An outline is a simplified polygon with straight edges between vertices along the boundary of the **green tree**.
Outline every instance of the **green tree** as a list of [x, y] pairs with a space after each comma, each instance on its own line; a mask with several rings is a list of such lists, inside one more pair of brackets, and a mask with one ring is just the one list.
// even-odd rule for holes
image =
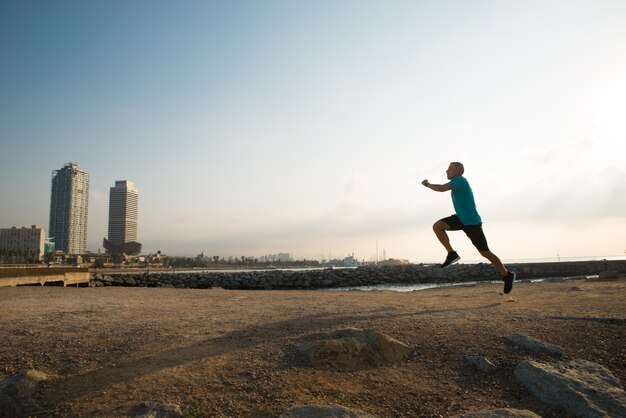
[[44, 260], [47, 264], [52, 262], [53, 260], [54, 254], [51, 252], [49, 252], [44, 254]]

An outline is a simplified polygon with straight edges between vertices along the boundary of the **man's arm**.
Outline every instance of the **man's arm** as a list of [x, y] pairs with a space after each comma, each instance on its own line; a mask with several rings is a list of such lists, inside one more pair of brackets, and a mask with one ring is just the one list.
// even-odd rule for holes
[[425, 180], [421, 183], [426, 187], [429, 188], [434, 191], [441, 192], [443, 192], [448, 191], [452, 189], [452, 187], [450, 183], [442, 184], [432, 184], [427, 181], [429, 180]]

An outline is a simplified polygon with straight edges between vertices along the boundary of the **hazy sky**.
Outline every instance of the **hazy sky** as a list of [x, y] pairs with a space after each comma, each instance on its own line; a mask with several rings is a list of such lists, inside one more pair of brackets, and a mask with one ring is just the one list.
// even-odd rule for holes
[[[431, 223], [454, 212], [449, 194], [432, 192], [419, 184], [423, 179], [442, 184], [449, 161], [463, 161], [492, 250], [503, 259], [624, 254], [626, 238], [626, 1], [366, 1], [362, 0], [268, 1], [48, 1], [4, 0], [0, 2], [0, 227], [48, 225], [51, 172], [72, 160], [90, 174], [88, 248], [96, 251], [107, 233], [108, 195], [116, 180], [131, 179], [139, 190], [139, 238], [146, 252], [161, 250], [168, 254], [247, 255], [290, 252], [299, 257], [341, 257], [353, 252], [358, 259], [374, 258], [378, 240], [381, 255], [418, 262], [441, 261], [446, 255], [432, 232]], [[453, 245], [465, 260], [481, 258], [462, 232], [452, 234]]]

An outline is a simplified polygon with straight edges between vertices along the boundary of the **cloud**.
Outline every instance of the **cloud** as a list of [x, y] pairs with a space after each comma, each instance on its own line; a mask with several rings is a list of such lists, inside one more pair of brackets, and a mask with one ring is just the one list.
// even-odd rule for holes
[[[296, 248], [308, 248], [317, 247], [324, 248], [333, 243], [341, 243], [345, 248], [361, 246], [363, 241], [396, 234], [405, 234], [420, 229], [429, 228], [435, 218], [433, 214], [424, 212], [417, 207], [404, 206], [382, 207], [371, 209], [353, 202], [344, 202], [331, 208], [321, 215], [307, 219], [297, 219], [278, 221], [218, 236], [194, 237], [193, 239], [176, 241], [169, 240], [160, 244], [155, 241], [155, 245], [166, 245], [170, 248], [196, 248], [198, 252], [203, 249], [209, 252], [218, 252], [226, 254], [244, 252], [257, 254], [279, 250], [290, 251]], [[337, 250], [343, 251], [344, 247]]]
[[626, 219], [626, 172], [624, 168], [613, 165], [596, 167], [592, 164], [588, 164], [572, 174], [570, 166], [563, 165], [564, 174], [545, 175], [542, 179], [540, 174], [536, 180], [511, 194], [506, 195], [492, 207], [488, 207], [484, 212], [494, 219], [514, 221], [519, 220], [532, 221], [542, 223], [560, 223], [585, 222], [615, 218]]
[[345, 180], [344, 183], [343, 189], [346, 194], [351, 195], [358, 191], [360, 187], [361, 183], [361, 177], [360, 172], [355, 170], [350, 173]]
[[552, 148], [547, 150], [537, 150], [539, 151], [534, 150], [528, 151], [526, 155], [523, 156], [523, 160], [524, 159], [531, 163], [535, 165], [544, 165], [549, 163], [555, 160], [557, 153], [556, 149]]

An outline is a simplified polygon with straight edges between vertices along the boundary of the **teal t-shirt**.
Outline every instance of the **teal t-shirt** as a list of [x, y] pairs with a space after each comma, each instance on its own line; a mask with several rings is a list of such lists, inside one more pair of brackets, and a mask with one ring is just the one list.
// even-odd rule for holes
[[448, 184], [452, 186], [451, 195], [456, 214], [463, 225], [478, 225], [482, 224], [481, 218], [477, 211], [472, 190], [466, 178], [462, 176], [454, 177]]

